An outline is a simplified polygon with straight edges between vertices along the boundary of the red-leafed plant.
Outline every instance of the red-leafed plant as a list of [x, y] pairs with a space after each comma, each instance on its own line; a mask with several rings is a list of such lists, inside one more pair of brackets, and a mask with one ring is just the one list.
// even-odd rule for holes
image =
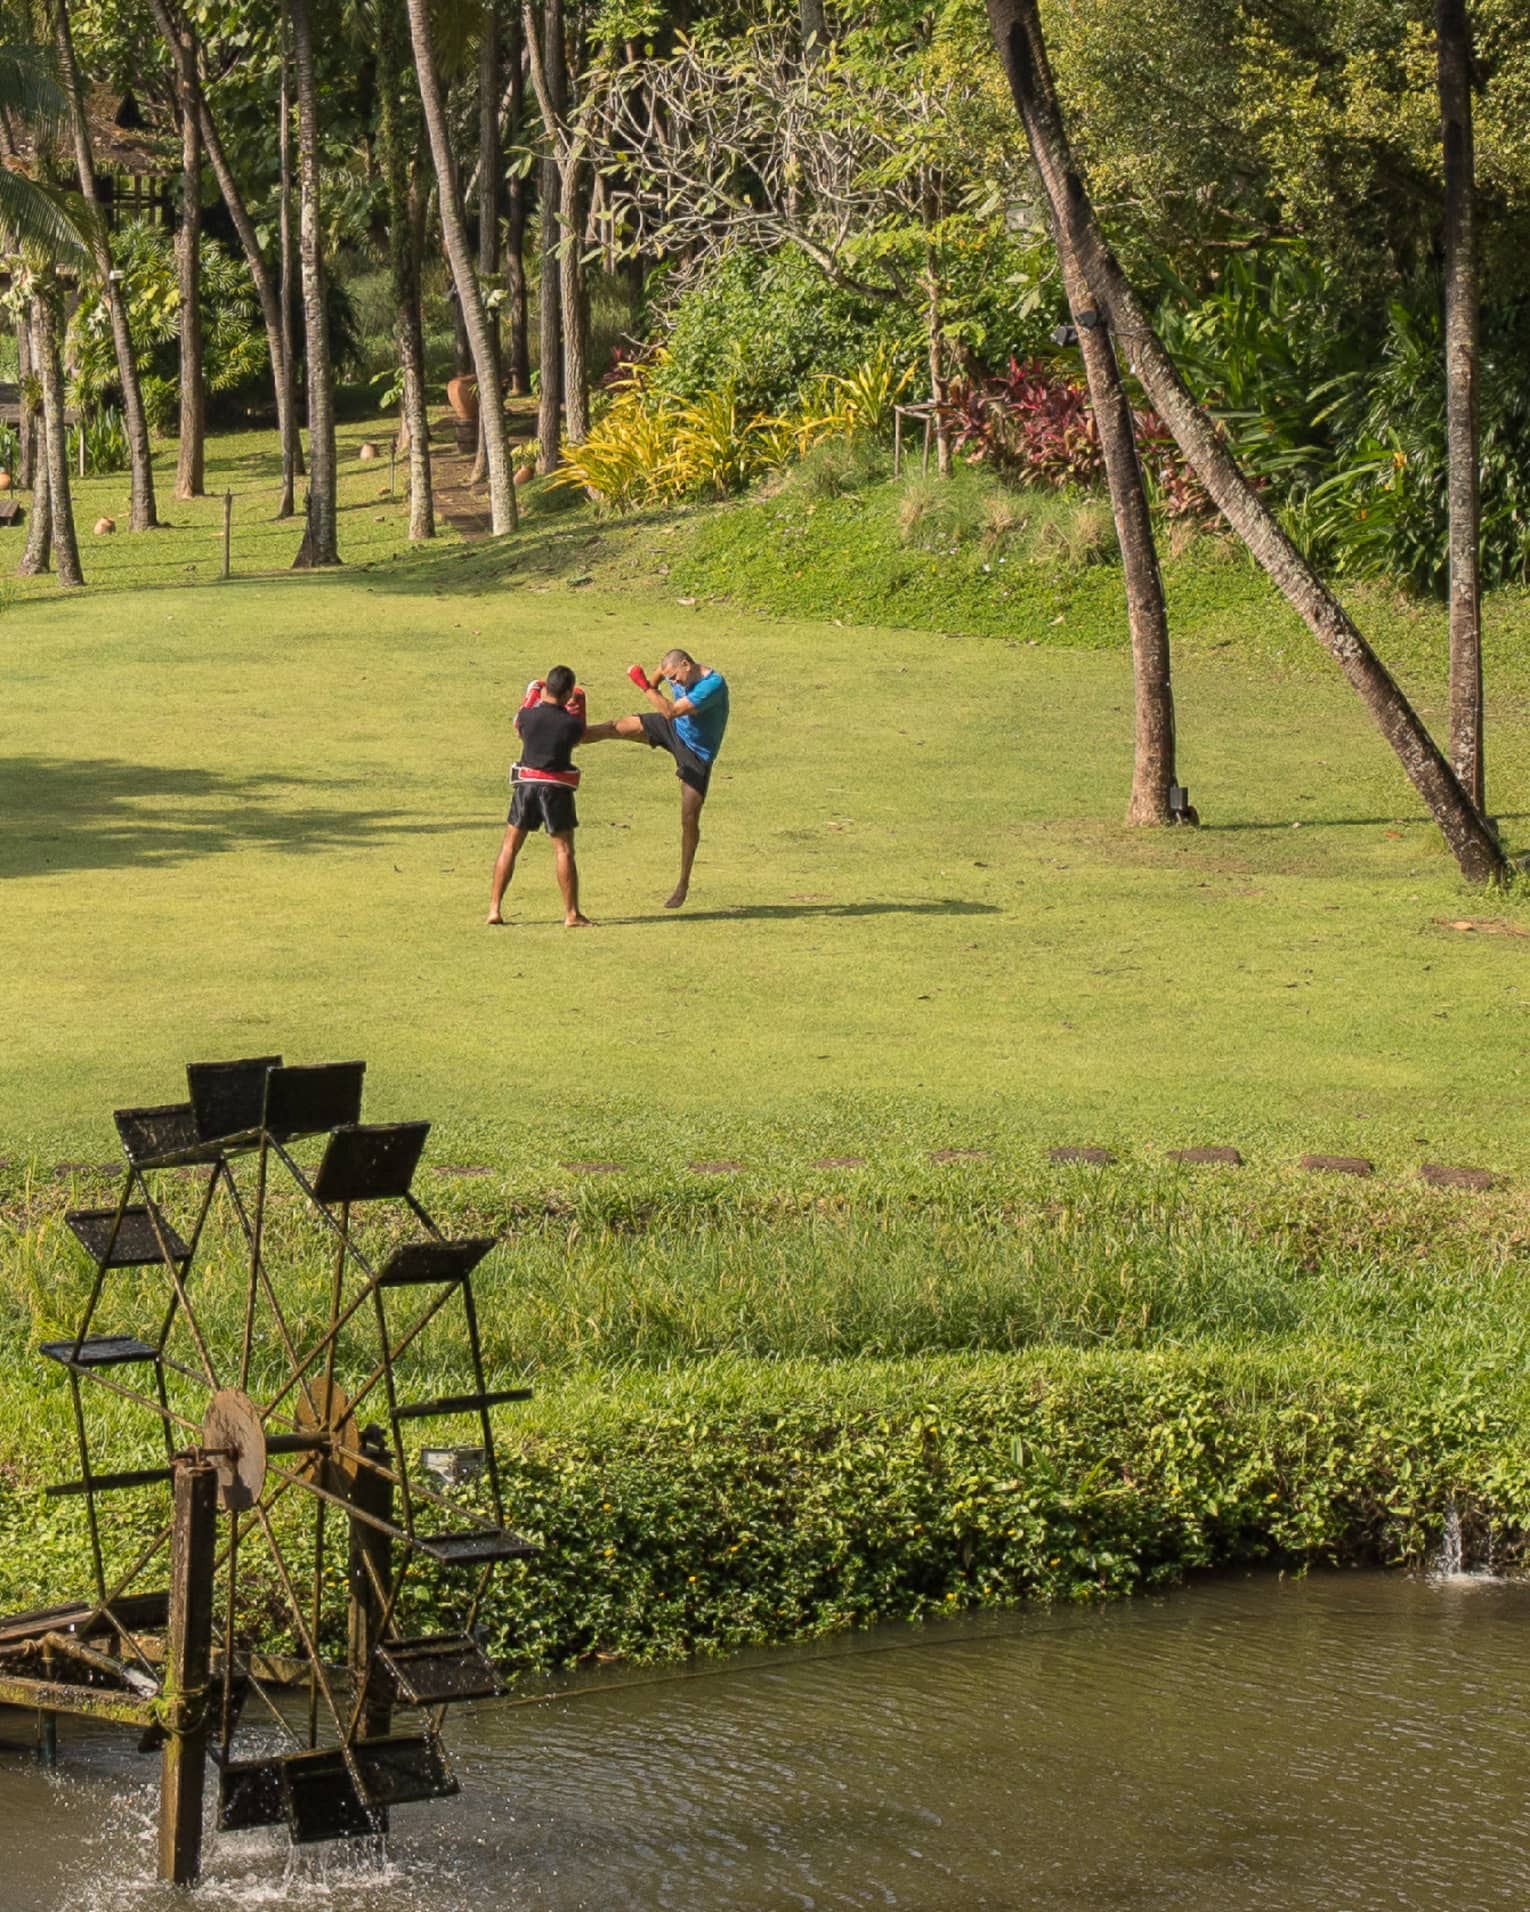
[[[1021, 362], [1011, 358], [1006, 374], [993, 379], [951, 381], [943, 412], [954, 450], [972, 464], [982, 463], [1024, 482], [1056, 488], [1094, 488], [1104, 479], [1103, 458], [1086, 388], [1036, 360]], [[1162, 510], [1171, 518], [1203, 518], [1215, 511], [1200, 484], [1183, 462], [1163, 421], [1149, 409], [1134, 413], [1143, 467]]]

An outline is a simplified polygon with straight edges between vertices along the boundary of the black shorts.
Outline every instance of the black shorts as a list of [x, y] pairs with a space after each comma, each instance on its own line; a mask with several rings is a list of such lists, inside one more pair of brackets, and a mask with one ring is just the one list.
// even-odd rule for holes
[[640, 720], [649, 746], [667, 750], [676, 761], [678, 778], [705, 798], [713, 766], [690, 748], [675, 732], [673, 721], [659, 712], [642, 713]]
[[518, 781], [514, 785], [507, 821], [510, 826], [529, 831], [544, 828], [550, 836], [570, 833], [578, 827], [574, 791], [568, 787], [551, 783]]

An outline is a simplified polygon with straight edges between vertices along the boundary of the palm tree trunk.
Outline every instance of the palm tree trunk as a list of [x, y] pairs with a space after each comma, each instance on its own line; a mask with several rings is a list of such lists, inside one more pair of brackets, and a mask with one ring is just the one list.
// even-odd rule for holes
[[61, 78], [67, 96], [79, 184], [90, 213], [88, 233], [93, 263], [100, 282], [109, 320], [123, 401], [123, 412], [130, 462], [130, 531], [154, 529], [157, 523], [150, 437], [127, 316], [118, 281], [114, 275], [105, 219], [96, 188], [88, 122], [73, 45], [68, 0], [58, 0], [54, 23]]
[[[539, 364], [538, 471], [544, 475], [556, 469], [560, 455], [560, 414], [562, 409], [563, 331], [559, 258], [562, 181], [555, 145], [567, 90], [562, 0], [543, 0], [541, 57], [547, 101], [543, 103], [545, 151], [540, 170], [539, 299], [538, 360]], [[528, 45], [537, 27], [528, 1], [525, 16]]]
[[[510, 393], [522, 397], [530, 392], [530, 374], [527, 288], [525, 262], [529, 179], [518, 167], [508, 186], [506, 217], [505, 252], [509, 325], [507, 380]], [[513, 7], [506, 23], [506, 56], [509, 68], [509, 116], [507, 129], [512, 147], [521, 143], [525, 113], [525, 56], [519, 15]]]
[[582, 260], [583, 217], [581, 183], [583, 169], [579, 149], [566, 149], [563, 157], [559, 224], [565, 239], [559, 258], [559, 290], [562, 324], [564, 398], [567, 441], [574, 446], [582, 444], [589, 435], [588, 296]]
[[205, 418], [204, 361], [200, 294], [201, 162], [200, 133], [194, 104], [179, 77], [184, 49], [177, 49], [177, 98], [182, 130], [182, 174], [180, 220], [176, 242], [180, 310], [178, 447], [175, 497], [186, 501], [205, 493]]
[[1127, 821], [1134, 825], [1165, 825], [1170, 821], [1169, 790], [1176, 781], [1176, 732], [1167, 610], [1150, 511], [1136, 442], [1135, 423], [1108, 327], [1099, 323], [1084, 277], [1070, 251], [1059, 240], [1054, 228], [1064, 287], [1080, 346], [1091, 407], [1099, 436], [1123, 569], [1134, 676], [1134, 769]]
[[60, 586], [82, 587], [84, 580], [72, 514], [64, 384], [60, 343], [61, 292], [51, 273], [40, 289], [37, 300], [37, 354], [42, 385], [48, 502], [55, 570]]
[[401, 119], [402, 65], [398, 0], [381, 0], [378, 9], [378, 83], [380, 103], [380, 145], [388, 211], [390, 265], [397, 345], [403, 384], [401, 420], [409, 457], [409, 538], [418, 541], [434, 537], [433, 493], [425, 389], [425, 360], [420, 302], [420, 262], [423, 245], [424, 197], [405, 159]]
[[279, 158], [278, 205], [279, 290], [282, 352], [287, 371], [287, 401], [291, 435], [283, 440], [282, 502], [277, 517], [293, 515], [296, 480], [306, 474], [301, 436], [298, 397], [298, 374], [294, 322], [294, 291], [295, 269], [292, 223], [290, 8], [287, 0], [282, 0], [278, 154]]
[[202, 326], [200, 301], [201, 165], [200, 128], [193, 91], [187, 86], [185, 76], [188, 64], [194, 69], [196, 55], [189, 28], [182, 21], [176, 49], [177, 99], [182, 131], [182, 190], [181, 219], [176, 244], [180, 300], [179, 407], [179, 434], [175, 496], [183, 501], [201, 496], [205, 493], [205, 403]]
[[310, 467], [307, 526], [295, 565], [320, 567], [338, 564], [337, 465], [333, 386], [320, 221], [320, 198], [317, 99], [310, 0], [291, 0], [299, 127], [299, 245], [305, 329]]
[[[503, 164], [499, 128], [499, 80], [501, 53], [499, 21], [493, 0], [488, 0], [482, 14], [479, 54], [478, 247], [478, 270], [480, 287], [490, 286], [498, 276], [500, 264], [499, 229]], [[504, 385], [499, 322], [495, 309], [488, 308], [486, 318], [500, 388]], [[482, 483], [488, 474], [483, 409], [480, 405], [479, 445], [470, 483]]]
[[409, 248], [407, 284], [398, 314], [397, 326], [403, 383], [402, 411], [408, 440], [410, 500], [409, 536], [414, 542], [435, 536], [430, 431], [426, 395], [426, 366], [421, 303], [421, 265], [423, 260], [426, 199], [417, 175], [410, 178], [406, 209]]
[[[29, 407], [24, 411], [22, 428], [26, 436], [30, 468], [22, 482], [31, 489], [31, 512], [26, 543], [17, 575], [30, 576], [45, 573], [51, 565], [52, 535], [51, 503], [48, 488], [48, 466], [45, 453], [40, 453], [35, 442], [42, 426], [35, 409]], [[18, 347], [24, 341], [27, 349], [24, 364], [29, 371], [38, 364], [38, 299], [34, 296], [24, 316], [18, 319]]]
[[987, 0], [990, 24], [1038, 170], [1062, 236], [1081, 266], [1094, 300], [1127, 350], [1132, 370], [1216, 505], [1357, 691], [1443, 833], [1466, 879], [1476, 882], [1497, 881], [1506, 867], [1496, 838], [1403, 694], [1328, 587], [1313, 572], [1218, 437], [1214, 424], [1188, 391], [1103, 235], [1066, 140], [1041, 30], [1036, 0]]
[[1452, 764], [1459, 781], [1480, 809], [1485, 807], [1480, 585], [1479, 368], [1479, 297], [1474, 180], [1474, 141], [1471, 90], [1471, 30], [1465, 0], [1437, 0], [1438, 70], [1445, 186], [1445, 361], [1448, 458], [1450, 723]]
[[18, 449], [16, 483], [23, 490], [32, 488], [36, 464], [35, 448], [37, 416], [32, 396], [33, 361], [31, 320], [28, 312], [18, 316], [16, 326], [19, 390]]
[[417, 77], [438, 188], [438, 201], [448, 257], [473, 358], [488, 468], [492, 531], [497, 535], [517, 527], [518, 515], [508, 452], [501, 385], [481, 290], [474, 273], [431, 38], [428, 0], [406, 0]]

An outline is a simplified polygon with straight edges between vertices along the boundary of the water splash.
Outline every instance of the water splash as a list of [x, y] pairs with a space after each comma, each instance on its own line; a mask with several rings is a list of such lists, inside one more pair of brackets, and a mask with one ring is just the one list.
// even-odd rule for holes
[[1429, 1561], [1428, 1571], [1430, 1578], [1445, 1579], [1457, 1579], [1466, 1577], [1462, 1528], [1459, 1512], [1453, 1501], [1447, 1509], [1439, 1548]]

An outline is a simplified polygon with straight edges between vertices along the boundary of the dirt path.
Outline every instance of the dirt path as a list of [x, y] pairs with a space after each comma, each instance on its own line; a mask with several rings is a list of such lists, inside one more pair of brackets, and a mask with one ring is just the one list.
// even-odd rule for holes
[[[476, 453], [459, 450], [454, 416], [450, 412], [431, 421], [432, 490], [437, 517], [452, 526], [467, 541], [491, 536], [492, 524], [487, 484], [475, 485], [468, 483]], [[536, 422], [535, 410], [508, 410], [506, 422], [512, 450], [534, 437]]]

